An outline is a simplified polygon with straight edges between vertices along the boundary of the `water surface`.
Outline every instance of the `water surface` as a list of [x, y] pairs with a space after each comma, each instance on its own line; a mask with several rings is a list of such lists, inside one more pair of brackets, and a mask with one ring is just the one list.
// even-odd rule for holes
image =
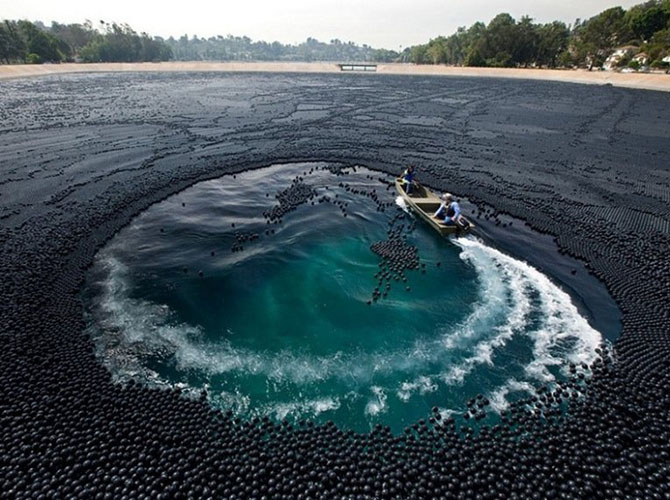
[[[510, 399], [563, 377], [568, 363], [590, 362], [602, 337], [578, 312], [569, 295], [536, 269], [472, 237], [444, 240], [398, 205], [388, 178], [363, 168], [338, 170], [326, 164], [294, 164], [276, 166], [202, 182], [148, 209], [123, 230], [98, 255], [86, 293], [91, 333], [103, 362], [119, 380], [134, 378], [150, 384], [176, 385], [195, 392], [206, 389], [212, 404], [245, 415], [333, 420], [342, 426], [362, 431], [379, 422], [397, 430], [427, 415], [435, 405], [446, 415], [463, 408], [464, 401], [482, 393], [495, 411], [504, 408]], [[387, 295], [372, 301], [372, 292], [379, 284], [380, 257], [371, 251], [371, 244], [387, 239], [389, 228], [400, 229], [407, 244], [417, 246], [421, 265], [390, 281]], [[314, 194], [278, 220], [268, 220], [267, 213], [279, 204], [276, 195], [297, 184]]]

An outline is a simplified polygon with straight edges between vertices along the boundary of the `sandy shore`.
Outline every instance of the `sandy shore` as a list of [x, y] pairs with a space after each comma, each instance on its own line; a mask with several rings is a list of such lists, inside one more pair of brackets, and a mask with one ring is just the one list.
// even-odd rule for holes
[[[66, 73], [96, 72], [137, 71], [185, 72], [192, 71], [217, 72], [288, 72], [311, 73], [339, 73], [340, 69], [335, 63], [325, 62], [304, 63], [298, 62], [167, 62], [163, 63], [115, 63], [36, 65], [0, 65], [0, 79], [37, 76]], [[474, 68], [403, 64], [379, 64], [376, 74], [390, 74], [488, 77], [549, 80], [588, 84], [611, 84], [615, 86], [663, 91], [670, 91], [670, 76], [663, 73], [638, 74], [634, 73], [625, 74], [600, 71], [591, 72], [584, 70], [551, 70], [500, 68]]]

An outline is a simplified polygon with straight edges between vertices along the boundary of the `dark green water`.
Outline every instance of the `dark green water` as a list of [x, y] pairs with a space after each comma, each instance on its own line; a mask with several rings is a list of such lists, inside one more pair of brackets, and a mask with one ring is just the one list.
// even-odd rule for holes
[[[601, 338], [580, 315], [568, 296], [537, 270], [470, 237], [450, 241], [440, 238], [421, 222], [407, 232], [407, 242], [417, 246], [425, 270], [406, 271], [407, 283], [392, 281], [388, 296], [368, 306], [380, 260], [369, 245], [386, 238], [390, 220], [401, 213], [396, 225], [410, 226], [414, 218], [395, 205], [395, 193], [378, 180], [379, 175], [361, 168], [339, 177], [315, 164], [299, 164], [259, 170], [199, 184], [152, 207], [133, 221], [99, 254], [86, 295], [90, 314], [90, 330], [101, 358], [118, 379], [135, 378], [152, 384], [177, 385], [198, 392], [205, 387], [213, 404], [246, 415], [270, 414], [277, 418], [310, 418], [335, 421], [342, 426], [364, 431], [379, 421], [397, 430], [425, 416], [436, 405], [446, 414], [461, 409], [465, 400], [482, 392], [497, 409], [504, 407], [508, 397], [531, 390], [531, 385], [555, 380], [567, 361], [589, 361]], [[298, 174], [316, 197], [284, 216], [281, 224], [268, 224], [262, 213], [277, 204], [275, 194], [287, 188]], [[372, 193], [393, 205], [381, 213], [371, 198], [352, 191]], [[239, 234], [256, 234], [260, 237], [243, 243], [243, 251], [231, 251]], [[325, 196], [330, 203], [318, 203]]]

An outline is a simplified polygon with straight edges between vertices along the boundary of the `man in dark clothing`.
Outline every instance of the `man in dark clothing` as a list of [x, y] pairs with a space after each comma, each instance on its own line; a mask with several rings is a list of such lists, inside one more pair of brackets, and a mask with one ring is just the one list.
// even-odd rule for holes
[[415, 175], [414, 171], [414, 167], [410, 165], [403, 173], [401, 177], [402, 178], [403, 188], [407, 194], [411, 194], [413, 192], [414, 184], [414, 179]]

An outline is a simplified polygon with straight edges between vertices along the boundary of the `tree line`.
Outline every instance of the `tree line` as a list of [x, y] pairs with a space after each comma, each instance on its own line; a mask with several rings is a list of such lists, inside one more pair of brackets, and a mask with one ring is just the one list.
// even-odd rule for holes
[[[37, 63], [71, 61], [82, 62], [126, 62], [180, 60], [185, 61], [341, 61], [410, 62], [418, 64], [438, 64], [499, 67], [599, 67], [618, 48], [626, 46], [625, 53], [616, 61], [616, 65], [639, 66], [642, 59], [653, 67], [664, 67], [670, 55], [670, 0], [651, 0], [626, 10], [620, 7], [610, 8], [585, 21], [578, 20], [571, 26], [559, 21], [541, 24], [526, 16], [518, 20], [505, 13], [497, 15], [487, 24], [477, 22], [468, 28], [462, 27], [450, 36], [436, 38], [425, 44], [410, 47], [401, 52], [334, 40], [327, 43], [311, 38], [299, 44], [270, 43], [232, 35], [205, 38], [196, 36], [164, 39], [137, 32], [126, 24], [100, 22], [96, 27], [89, 21], [82, 24], [62, 24], [54, 22], [48, 27], [40, 22], [6, 20], [0, 23], [0, 61], [6, 63]], [[644, 59], [635, 58], [643, 53]]]
[[5, 20], [0, 23], [0, 61], [7, 63], [26, 63], [91, 62], [134, 62], [165, 61], [172, 58], [171, 48], [160, 37], [151, 37], [145, 33], [138, 34], [129, 25], [100, 22], [99, 26], [94, 27], [90, 21], [80, 24], [62, 24], [54, 22], [48, 27], [42, 23], [23, 20], [15, 21]]
[[283, 44], [277, 41], [270, 43], [262, 41], [255, 41], [245, 36], [214, 36], [208, 38], [184, 35], [177, 39], [170, 37], [166, 41], [176, 60], [187, 61], [211, 60], [218, 61], [357, 61], [370, 61], [375, 59], [376, 50], [367, 45], [358, 45], [352, 42], [343, 42], [334, 38], [328, 44], [311, 37], [299, 44]]
[[6, 20], [0, 23], [0, 61], [7, 64], [16, 63], [101, 62], [138, 62], [175, 60], [188, 61], [349, 61], [395, 60], [400, 54], [392, 51], [376, 50], [366, 44], [360, 45], [335, 39], [327, 43], [312, 38], [295, 45], [276, 42], [253, 41], [249, 37], [229, 36], [201, 37], [184, 35], [177, 39], [171, 37], [166, 40], [159, 37], [151, 37], [145, 33], [139, 34], [126, 24], [108, 23], [102, 21], [95, 27], [89, 20], [82, 24], [62, 24], [54, 22], [48, 27], [40, 22]]
[[487, 24], [478, 21], [469, 28], [461, 27], [451, 36], [435, 38], [426, 44], [408, 47], [398, 59], [419, 64], [440, 64], [494, 67], [588, 67], [601, 66], [617, 47], [627, 46], [627, 56], [617, 63], [624, 64], [637, 54], [644, 53], [653, 67], [665, 66], [663, 59], [670, 55], [670, 0], [652, 0], [625, 10], [620, 7], [610, 8], [585, 21], [577, 20], [571, 27], [559, 21], [544, 24], [534, 23], [530, 17], [525, 16], [518, 20], [505, 13], [497, 15]]

